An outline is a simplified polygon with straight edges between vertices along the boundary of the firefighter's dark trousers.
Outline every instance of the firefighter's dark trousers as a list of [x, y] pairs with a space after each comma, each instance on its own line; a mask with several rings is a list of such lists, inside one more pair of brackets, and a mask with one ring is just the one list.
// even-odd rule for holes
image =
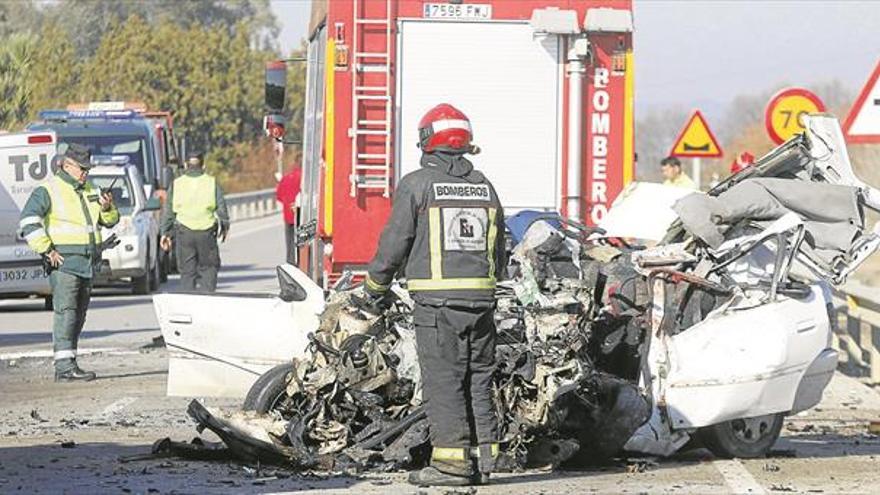
[[54, 363], [56, 372], [63, 372], [72, 368], [76, 363], [76, 356], [79, 338], [83, 328], [90, 299], [92, 284], [92, 279], [75, 275], [57, 270], [53, 270], [49, 277], [52, 290], [52, 299], [54, 311], [53, 332]]
[[217, 276], [220, 265], [219, 249], [214, 228], [207, 230], [192, 230], [180, 225], [176, 225], [176, 250], [178, 268], [180, 275], [181, 290], [188, 291], [215, 292], [217, 284]]
[[454, 452], [497, 442], [497, 421], [492, 392], [492, 378], [494, 371], [496, 332], [492, 308], [467, 308], [416, 304], [413, 313], [423, 388], [423, 396], [427, 401], [428, 416], [434, 453], [431, 463], [439, 469], [454, 474], [470, 474], [471, 466], [469, 457], [462, 462], [450, 458], [445, 463], [438, 452]]

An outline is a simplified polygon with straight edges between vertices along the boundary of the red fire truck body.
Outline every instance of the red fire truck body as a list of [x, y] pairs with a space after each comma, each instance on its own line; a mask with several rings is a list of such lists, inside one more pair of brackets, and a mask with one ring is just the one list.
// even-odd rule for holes
[[315, 228], [315, 236], [300, 249], [301, 266], [315, 279], [331, 285], [344, 270], [363, 271], [374, 253], [379, 235], [389, 214], [396, 180], [419, 166], [417, 122], [428, 109], [441, 102], [453, 104], [469, 116], [480, 153], [471, 160], [494, 183], [508, 215], [523, 209], [554, 211], [594, 225], [634, 174], [633, 115], [632, 0], [479, 0], [446, 3], [424, 0], [314, 0], [308, 49], [303, 148], [303, 190], [300, 201], [303, 229]]

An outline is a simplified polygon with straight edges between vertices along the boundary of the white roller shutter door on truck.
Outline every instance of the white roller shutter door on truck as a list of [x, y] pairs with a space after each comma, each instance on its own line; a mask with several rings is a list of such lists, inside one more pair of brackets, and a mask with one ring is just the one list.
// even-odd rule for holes
[[30, 249], [20, 234], [19, 224], [21, 210], [35, 188], [41, 183], [52, 176], [51, 161], [56, 152], [56, 135], [51, 132], [32, 132], [30, 133], [0, 134], [0, 297], [6, 295], [49, 294], [51, 290], [41, 264], [40, 257]]
[[448, 102], [466, 113], [471, 120], [475, 142], [483, 151], [471, 160], [493, 182], [508, 213], [525, 208], [557, 210], [560, 202], [561, 68], [557, 37], [535, 37], [528, 23], [496, 21], [444, 21], [400, 20], [399, 36], [397, 105], [398, 115], [396, 123], [398, 170], [401, 175], [417, 169], [421, 152], [416, 146], [418, 142], [417, 124], [424, 113], [436, 104]]

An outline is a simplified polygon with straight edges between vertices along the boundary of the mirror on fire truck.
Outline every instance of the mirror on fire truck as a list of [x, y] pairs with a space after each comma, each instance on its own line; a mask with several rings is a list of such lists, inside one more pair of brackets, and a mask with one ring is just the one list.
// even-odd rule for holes
[[265, 102], [266, 110], [271, 113], [282, 113], [284, 109], [286, 82], [287, 67], [284, 61], [267, 62], [265, 76]]

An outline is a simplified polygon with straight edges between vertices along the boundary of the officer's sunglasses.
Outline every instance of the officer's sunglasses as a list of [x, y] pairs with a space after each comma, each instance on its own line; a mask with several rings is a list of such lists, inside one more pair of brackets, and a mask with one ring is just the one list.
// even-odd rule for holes
[[89, 171], [89, 169], [81, 166], [79, 163], [73, 160], [69, 159], [65, 159], [65, 162], [71, 165], [75, 166], [80, 170], [83, 175], [88, 175]]

